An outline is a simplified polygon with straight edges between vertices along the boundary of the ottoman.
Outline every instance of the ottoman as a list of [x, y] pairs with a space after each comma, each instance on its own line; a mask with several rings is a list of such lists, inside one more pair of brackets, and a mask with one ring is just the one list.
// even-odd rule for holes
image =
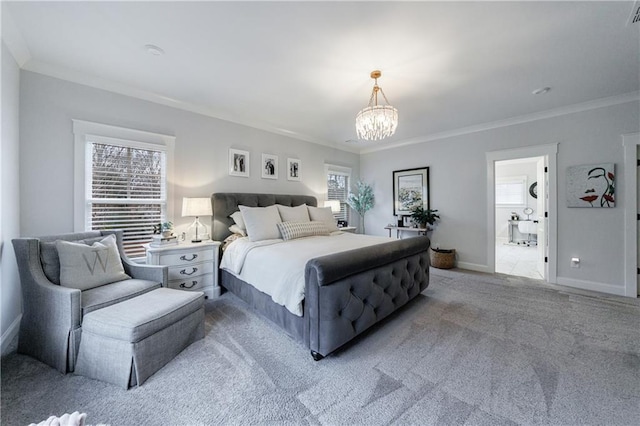
[[82, 333], [75, 373], [114, 384], [126, 389], [130, 386], [141, 385], [147, 379], [193, 342], [204, 337], [204, 294], [200, 292], [190, 292], [165, 288], [160, 288], [128, 300], [91, 312], [84, 316], [82, 323]]

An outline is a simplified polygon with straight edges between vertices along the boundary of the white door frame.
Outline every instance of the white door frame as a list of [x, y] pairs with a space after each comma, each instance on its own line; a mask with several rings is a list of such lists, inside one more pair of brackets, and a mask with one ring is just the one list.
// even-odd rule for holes
[[557, 161], [558, 143], [541, 145], [495, 151], [486, 153], [487, 169], [487, 214], [488, 218], [487, 229], [487, 242], [488, 268], [491, 273], [495, 273], [495, 162], [499, 161], [533, 157], [546, 157], [548, 170], [548, 203], [547, 208], [548, 216], [548, 226], [547, 230], [548, 240], [548, 270], [547, 283], [557, 283]]
[[638, 282], [638, 245], [637, 238], [638, 226], [637, 221], [638, 208], [637, 185], [637, 170], [638, 148], [640, 144], [640, 133], [622, 134], [622, 141], [624, 149], [624, 196], [625, 228], [625, 262], [624, 271], [625, 269], [624, 295], [630, 297], [637, 297], [640, 292], [640, 285]]

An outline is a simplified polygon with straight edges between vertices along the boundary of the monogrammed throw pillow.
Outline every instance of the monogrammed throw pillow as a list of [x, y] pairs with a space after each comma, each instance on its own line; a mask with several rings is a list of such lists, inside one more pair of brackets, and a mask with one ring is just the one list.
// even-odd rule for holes
[[89, 245], [60, 240], [56, 241], [56, 245], [60, 261], [60, 282], [61, 286], [84, 290], [131, 278], [124, 271], [114, 235], [109, 235], [100, 241]]

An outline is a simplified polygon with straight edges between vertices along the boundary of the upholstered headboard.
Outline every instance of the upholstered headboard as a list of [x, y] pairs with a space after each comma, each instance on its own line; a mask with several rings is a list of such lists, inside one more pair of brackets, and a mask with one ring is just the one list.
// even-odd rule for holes
[[212, 239], [218, 241], [222, 241], [231, 234], [228, 228], [233, 224], [233, 220], [228, 216], [239, 210], [238, 205], [244, 205], [250, 207], [264, 207], [276, 204], [288, 206], [296, 206], [304, 204], [312, 206], [317, 206], [317, 200], [314, 196], [300, 195], [266, 194], [250, 193], [214, 193], [212, 196], [212, 207], [213, 211], [212, 222]]

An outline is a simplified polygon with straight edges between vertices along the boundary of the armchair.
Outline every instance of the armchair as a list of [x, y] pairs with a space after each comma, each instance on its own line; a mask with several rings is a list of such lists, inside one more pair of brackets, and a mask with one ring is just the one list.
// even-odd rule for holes
[[[20, 274], [23, 303], [23, 314], [19, 330], [18, 352], [29, 355], [47, 364], [63, 373], [74, 371], [77, 354], [81, 338], [83, 316], [89, 312], [109, 306], [166, 285], [168, 281], [168, 267], [136, 264], [124, 254], [122, 243], [122, 231], [87, 231], [89, 232], [64, 234], [37, 238], [20, 238], [12, 240]], [[109, 234], [114, 234], [125, 272], [131, 279], [116, 282], [85, 290], [64, 287], [59, 285], [60, 267], [55, 241], [60, 240], [90, 243]]]

